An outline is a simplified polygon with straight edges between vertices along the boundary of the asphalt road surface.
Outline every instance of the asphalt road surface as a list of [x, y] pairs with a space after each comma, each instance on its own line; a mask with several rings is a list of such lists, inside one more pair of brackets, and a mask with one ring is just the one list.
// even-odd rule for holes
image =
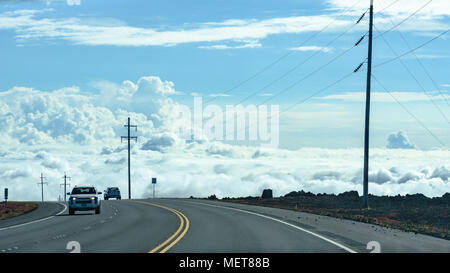
[[7, 220], [0, 221], [0, 253], [24, 252], [65, 253], [76, 251], [85, 253], [120, 252], [133, 253], [144, 252], [245, 253], [249, 252], [264, 253], [278, 253], [323, 252], [341, 253], [381, 251], [386, 252], [450, 252], [450, 241], [436, 238], [388, 229], [361, 223], [292, 211], [203, 200], [181, 199], [148, 199], [142, 200], [102, 201], [101, 214], [97, 215], [93, 212], [78, 212], [71, 217], [63, 203], [46, 203], [33, 212]]

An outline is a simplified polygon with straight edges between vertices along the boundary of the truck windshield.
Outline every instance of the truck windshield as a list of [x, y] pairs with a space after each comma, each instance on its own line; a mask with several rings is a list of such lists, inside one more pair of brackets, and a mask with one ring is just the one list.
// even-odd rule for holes
[[91, 187], [78, 187], [80, 188], [75, 188], [72, 190], [72, 194], [94, 194], [96, 193], [95, 188]]

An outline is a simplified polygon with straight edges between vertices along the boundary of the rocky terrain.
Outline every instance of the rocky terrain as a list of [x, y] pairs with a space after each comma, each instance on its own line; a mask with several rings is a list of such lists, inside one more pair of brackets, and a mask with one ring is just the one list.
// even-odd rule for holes
[[379, 196], [369, 195], [369, 209], [364, 209], [361, 207], [362, 199], [356, 191], [345, 192], [337, 195], [333, 194], [314, 194], [310, 192], [298, 191], [294, 191], [280, 197], [272, 198], [253, 197], [227, 198], [223, 198], [222, 201], [264, 206], [300, 211], [369, 223], [391, 228], [394, 228], [417, 233], [422, 233], [450, 240], [450, 193], [447, 193], [440, 197], [429, 198], [421, 194], [417, 194], [401, 196]]

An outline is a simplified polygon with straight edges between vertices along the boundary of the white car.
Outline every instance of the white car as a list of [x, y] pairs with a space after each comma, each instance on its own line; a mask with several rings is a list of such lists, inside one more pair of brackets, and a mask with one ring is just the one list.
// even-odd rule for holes
[[95, 210], [95, 214], [100, 214], [100, 201], [97, 195], [101, 194], [101, 192], [97, 192], [96, 188], [92, 186], [75, 186], [71, 193], [67, 193], [67, 195], [70, 195], [68, 203], [69, 211], [69, 215], [73, 215], [76, 211], [80, 211]]

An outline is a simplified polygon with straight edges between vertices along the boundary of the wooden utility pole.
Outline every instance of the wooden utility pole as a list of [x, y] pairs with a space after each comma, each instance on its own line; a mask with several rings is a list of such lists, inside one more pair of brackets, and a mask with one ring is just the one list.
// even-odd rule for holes
[[130, 128], [133, 127], [134, 127], [137, 132], [137, 125], [130, 125], [130, 117], [128, 117], [128, 124], [124, 125], [125, 128], [126, 126], [128, 130], [128, 134], [127, 136], [123, 136], [121, 137], [121, 141], [125, 138], [128, 142], [128, 198], [131, 199], [131, 180], [130, 161], [130, 140], [134, 138], [137, 143], [137, 137], [135, 136], [130, 136]]
[[67, 194], [66, 189], [67, 184], [70, 186], [70, 183], [67, 183], [67, 178], [68, 179], [71, 180], [71, 177], [68, 177], [65, 172], [63, 178], [64, 179], [64, 183], [60, 184], [60, 186], [64, 185], [64, 202], [66, 202], [66, 198]]
[[45, 177], [44, 177], [42, 173], [41, 174], [40, 178], [41, 182], [36, 184], [41, 185], [41, 193], [42, 203], [44, 203], [44, 195], [43, 188], [44, 184], [49, 184], [45, 182], [44, 181]]
[[364, 162], [363, 185], [363, 208], [369, 208], [368, 201], [368, 181], [369, 159], [369, 139], [370, 117], [370, 110], [371, 88], [371, 80], [372, 58], [372, 51], [373, 29], [373, 0], [371, 0], [370, 5], [369, 33], [368, 50], [368, 62], [366, 90], [366, 98], [365, 121], [364, 149]]

